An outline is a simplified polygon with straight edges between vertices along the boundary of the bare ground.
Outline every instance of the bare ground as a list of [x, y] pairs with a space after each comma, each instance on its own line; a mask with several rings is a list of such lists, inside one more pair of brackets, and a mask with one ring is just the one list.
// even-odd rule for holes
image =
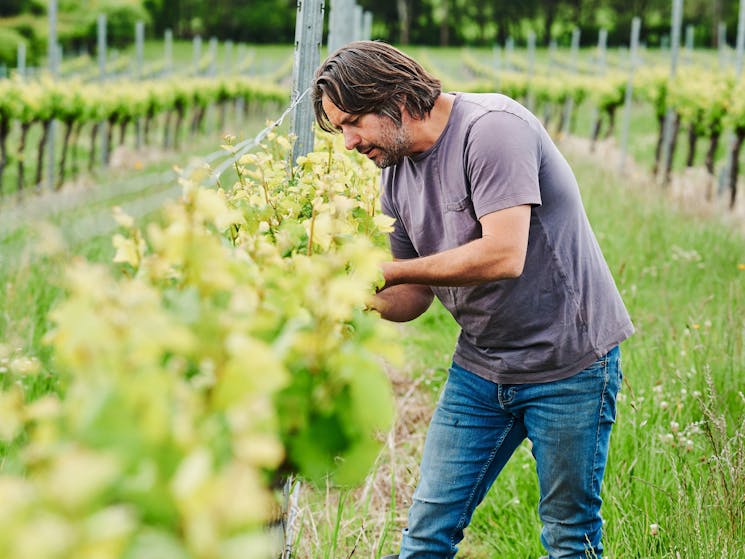
[[590, 139], [572, 136], [562, 138], [558, 143], [560, 148], [570, 159], [575, 158], [589, 159], [604, 169], [619, 173], [628, 178], [629, 188], [646, 189], [653, 191], [666, 191], [671, 204], [682, 211], [696, 217], [715, 219], [727, 224], [745, 233], [745, 185], [742, 176], [738, 182], [738, 195], [734, 209], [729, 207], [729, 192], [718, 193], [718, 178], [710, 175], [703, 166], [688, 168], [681, 172], [672, 174], [670, 186], [663, 186], [660, 180], [652, 175], [651, 169], [641, 166], [629, 157], [625, 159], [623, 173], [620, 169], [622, 153], [613, 139], [597, 142], [594, 152], [590, 152]]
[[[433, 392], [427, 386], [427, 373], [414, 377], [411, 373], [390, 369], [389, 373], [396, 403], [396, 417], [393, 429], [384, 438], [384, 447], [373, 470], [363, 485], [346, 495], [337, 546], [332, 558], [374, 558], [378, 549], [384, 554], [396, 552], [401, 532], [406, 522], [405, 516], [410, 504], [418, 473], [418, 462], [423, 445], [426, 429], [433, 411]], [[300, 490], [299, 507], [301, 536], [293, 556], [300, 558], [324, 557], [324, 551], [331, 547], [329, 529], [335, 525], [341, 492], [335, 488], [316, 489], [304, 484]]]

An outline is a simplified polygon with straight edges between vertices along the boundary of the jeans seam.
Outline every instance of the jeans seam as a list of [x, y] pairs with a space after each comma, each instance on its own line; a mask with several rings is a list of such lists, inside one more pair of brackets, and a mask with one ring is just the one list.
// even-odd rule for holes
[[[515, 418], [510, 418], [509, 426], [503, 430], [503, 435], [495, 445], [488, 459], [485, 463], [480, 472], [478, 478], [471, 491], [463, 512], [456, 525], [456, 531], [463, 529], [466, 523], [467, 512], [470, 508], [475, 496], [477, 489], [483, 481], [487, 471], [488, 471], [502, 445], [515, 424]], [[455, 547], [454, 536], [454, 532], [450, 536], [450, 544], [451, 550]]]
[[601, 394], [601, 400], [598, 412], [595, 443], [591, 472], [591, 492], [599, 498], [600, 492], [599, 484], [596, 491], [596, 469], [598, 461], [599, 443], [602, 420], [606, 403], [609, 380], [609, 359], [606, 359], [603, 365], [603, 369], [604, 373], [603, 378], [603, 386]]

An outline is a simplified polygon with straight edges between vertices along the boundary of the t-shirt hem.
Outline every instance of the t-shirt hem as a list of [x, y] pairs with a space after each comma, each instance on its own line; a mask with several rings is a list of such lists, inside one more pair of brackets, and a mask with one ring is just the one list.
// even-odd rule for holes
[[551, 382], [566, 379], [576, 374], [590, 366], [598, 359], [617, 346], [632, 335], [634, 331], [633, 326], [629, 324], [622, 328], [615, 339], [592, 350], [573, 363], [564, 367], [548, 371], [516, 373], [504, 372], [496, 372], [459, 354], [457, 348], [452, 361], [459, 366], [489, 381], [500, 384], [537, 384]]

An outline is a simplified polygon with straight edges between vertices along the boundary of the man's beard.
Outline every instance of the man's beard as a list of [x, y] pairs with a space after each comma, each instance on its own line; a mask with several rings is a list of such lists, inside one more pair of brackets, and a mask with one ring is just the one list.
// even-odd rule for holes
[[374, 144], [364, 151], [368, 152], [374, 149], [379, 152], [376, 158], [372, 159], [376, 166], [382, 169], [400, 163], [401, 160], [410, 153], [411, 140], [406, 130], [401, 126], [391, 122], [389, 127], [386, 127], [381, 142], [382, 145]]

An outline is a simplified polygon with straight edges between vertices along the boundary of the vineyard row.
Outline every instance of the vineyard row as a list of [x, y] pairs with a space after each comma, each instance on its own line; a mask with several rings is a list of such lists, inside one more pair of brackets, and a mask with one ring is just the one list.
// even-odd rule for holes
[[[90, 144], [88, 167], [90, 171], [97, 163], [96, 148], [100, 134], [108, 134], [107, 146], [112, 146], [114, 131], [118, 129], [121, 144], [128, 128], [141, 125], [143, 145], [151, 144], [154, 124], [162, 120], [162, 140], [165, 148], [177, 148], [185, 120], [191, 115], [191, 132], [202, 129], [209, 106], [219, 107], [219, 127], [224, 127], [227, 109], [232, 103], [246, 111], [258, 104], [283, 105], [290, 99], [286, 89], [265, 82], [243, 77], [221, 78], [196, 78], [161, 80], [138, 82], [109, 82], [101, 84], [86, 84], [45, 80], [30, 82], [7, 80], [0, 82], [0, 194], [12, 190], [3, 184], [3, 175], [8, 166], [16, 163], [18, 172], [15, 191], [20, 192], [27, 188], [25, 152], [29, 129], [38, 125], [42, 130], [38, 144], [36, 174], [33, 185], [40, 185], [42, 181], [48, 135], [54, 120], [61, 122], [63, 142], [55, 182], [57, 189], [64, 183], [68, 169], [68, 156], [71, 146], [77, 146], [85, 127], [89, 128]], [[17, 146], [9, 147], [9, 141], [14, 124], [19, 130]], [[78, 171], [78, 161], [75, 157], [72, 162], [73, 172]]]
[[[651, 104], [659, 124], [659, 133], [655, 154], [654, 174], [665, 164], [664, 174], [668, 181], [680, 129], [687, 132], [688, 145], [687, 166], [693, 165], [698, 138], [707, 138], [709, 142], [706, 158], [706, 168], [711, 175], [715, 174], [715, 157], [725, 131], [731, 131], [735, 138], [729, 156], [733, 162], [727, 178], [730, 195], [730, 205], [734, 207], [737, 191], [738, 161], [745, 135], [745, 80], [737, 81], [733, 73], [693, 68], [683, 70], [673, 80], [669, 76], [669, 71], [660, 66], [652, 66], [635, 73], [632, 83], [635, 102]], [[482, 63], [470, 54], [465, 54], [462, 62], [475, 79], [467, 83], [445, 78], [444, 89], [477, 92], [498, 91], [526, 103], [542, 114], [547, 125], [552, 115], [558, 115], [557, 130], [571, 130], [572, 123], [563, 121], [570, 113], [562, 109], [570, 100], [576, 110], [584, 103], [588, 103], [598, 111], [592, 132], [592, 146], [601, 136], [610, 137], [614, 132], [618, 109], [624, 105], [629, 78], [628, 72], [613, 71], [601, 76], [581, 75], [563, 71], [550, 76], [529, 74], [516, 71], [500, 71]], [[673, 113], [673, 129], [671, 154], [667, 161], [663, 161], [664, 121], [669, 110]], [[439, 76], [447, 75], [439, 69], [434, 69], [437, 63], [425, 55], [424, 61]]]

